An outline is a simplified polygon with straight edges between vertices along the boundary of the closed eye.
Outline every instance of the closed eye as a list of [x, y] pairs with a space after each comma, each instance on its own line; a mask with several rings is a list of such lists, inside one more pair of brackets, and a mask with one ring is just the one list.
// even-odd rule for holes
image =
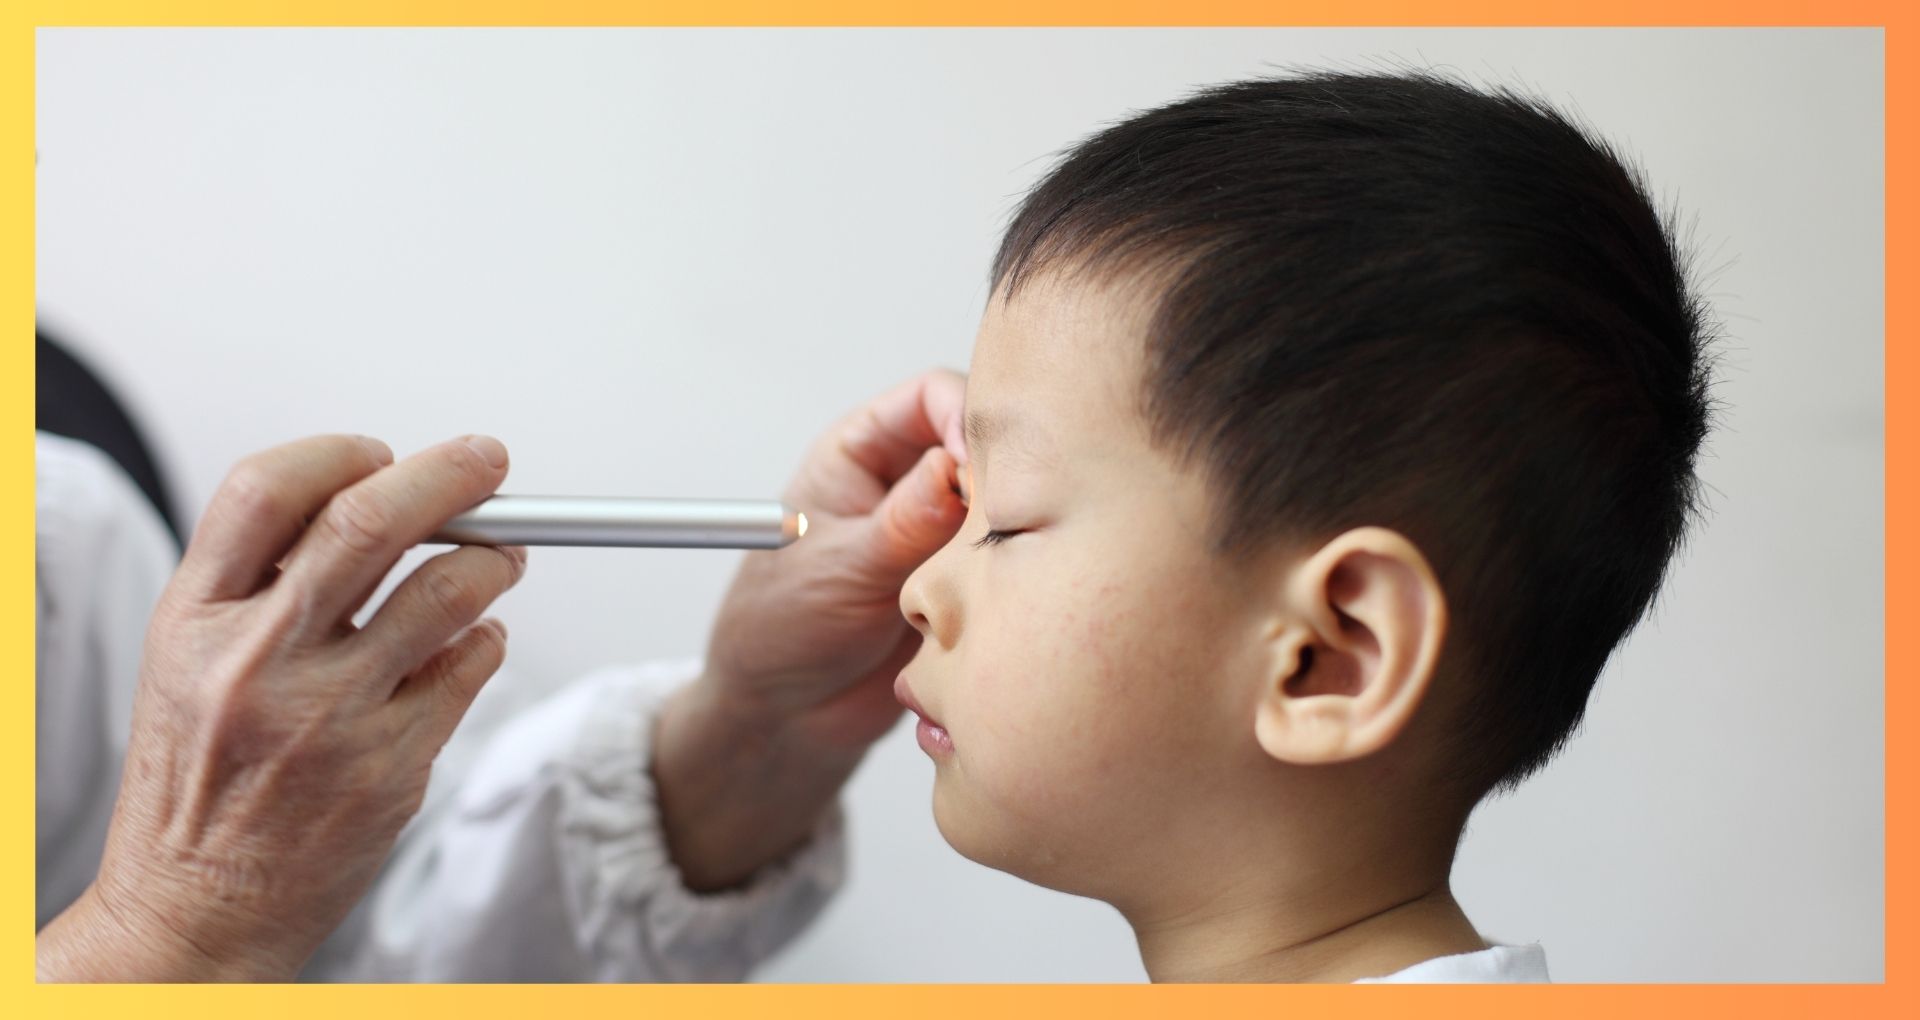
[[990, 530], [979, 539], [971, 544], [976, 549], [992, 545], [996, 545], [1016, 535], [1024, 533], [1026, 529], [1009, 529], [1007, 530]]

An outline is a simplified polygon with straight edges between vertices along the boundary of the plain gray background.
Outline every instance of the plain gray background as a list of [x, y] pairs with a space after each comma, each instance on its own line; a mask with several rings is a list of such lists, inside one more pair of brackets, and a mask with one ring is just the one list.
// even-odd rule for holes
[[[1204, 84], [1290, 65], [1446, 67], [1475, 80], [1530, 86], [1581, 114], [1643, 164], [1662, 200], [1675, 203], [1727, 334], [1718, 395], [1727, 407], [1702, 465], [1714, 513], [1685, 552], [1657, 610], [1602, 676], [1584, 733], [1546, 774], [1477, 813], [1460, 857], [1455, 889], [1483, 932], [1504, 942], [1543, 941], [1557, 980], [1879, 981], [1883, 973], [1883, 45], [1879, 31], [839, 30], [41, 31], [38, 54], [38, 298], [42, 318], [117, 382], [154, 432], [191, 517], [235, 458], [303, 434], [347, 429], [384, 437], [403, 453], [468, 430], [502, 436], [515, 456], [508, 491], [763, 497], [777, 494], [811, 436], [844, 410], [928, 365], [965, 367], [992, 246], [1012, 204], [1059, 150], [1101, 124]], [[761, 976], [796, 981], [1140, 980], [1130, 932], [1107, 906], [1046, 891], [962, 860], [942, 843], [929, 815], [930, 767], [903, 726], [882, 742], [850, 787], [853, 880], [820, 923]], [[736, 553], [542, 550], [498, 610], [512, 626], [511, 682], [540, 689], [609, 661], [697, 653]]]

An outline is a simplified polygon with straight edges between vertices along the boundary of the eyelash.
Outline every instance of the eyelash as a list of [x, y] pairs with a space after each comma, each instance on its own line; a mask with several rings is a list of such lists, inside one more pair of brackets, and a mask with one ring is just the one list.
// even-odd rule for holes
[[[990, 530], [980, 538], [969, 544], [976, 549], [982, 549], [989, 546], [997, 545], [1016, 535], [1024, 533], [1027, 529]], [[970, 510], [971, 506], [970, 493], [963, 493], [956, 480], [953, 491], [964, 507]]]

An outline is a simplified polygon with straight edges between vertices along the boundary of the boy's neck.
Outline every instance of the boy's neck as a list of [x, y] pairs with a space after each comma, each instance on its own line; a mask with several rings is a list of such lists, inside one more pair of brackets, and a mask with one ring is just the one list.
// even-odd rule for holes
[[1242, 900], [1220, 909], [1190, 913], [1163, 921], [1131, 920], [1148, 974], [1154, 982], [1346, 982], [1389, 974], [1429, 959], [1488, 948], [1453, 897], [1443, 875], [1438, 882], [1371, 903], [1338, 900], [1313, 903]]

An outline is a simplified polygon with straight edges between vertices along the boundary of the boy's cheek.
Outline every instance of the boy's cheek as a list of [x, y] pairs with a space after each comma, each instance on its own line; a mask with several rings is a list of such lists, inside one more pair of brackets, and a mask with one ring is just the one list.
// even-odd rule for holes
[[962, 723], [1010, 754], [1052, 759], [1060, 771], [1078, 761], [1091, 771], [1112, 766], [1110, 740], [1131, 741], [1140, 727], [1167, 708], [1164, 702], [1174, 694], [1165, 629], [1153, 625], [1150, 608], [1136, 603], [1124, 583], [1112, 577], [1065, 577], [1030, 593], [1039, 597], [999, 603], [981, 617], [964, 653], [968, 667], [963, 696], [967, 719], [953, 718], [955, 741], [963, 740]]
[[950, 680], [942, 718], [953, 734], [958, 762], [942, 774], [956, 822], [986, 812], [1017, 828], [1058, 826], [1063, 813], [1085, 812], [1088, 798], [1114, 785], [1125, 786], [1162, 751], [1169, 711], [1177, 711], [1178, 670], [1170, 667], [1166, 635], [1137, 591], [1121, 578], [1060, 567], [1052, 577], [1034, 578], [1019, 598], [976, 604], [963, 643], [960, 671]]
[[1118, 706], [1100, 693], [1084, 673], [1085, 667], [1056, 647], [1039, 647], [1047, 638], [1045, 627], [1024, 627], [1007, 634], [1000, 648], [1012, 654], [993, 658], [969, 655], [969, 670], [950, 700], [944, 719], [955, 741], [956, 777], [982, 798], [1026, 813], [1051, 811], [1106, 755], [1100, 743], [1111, 714]]
[[978, 797], [1004, 813], [1008, 823], [1034, 834], [1069, 835], [1076, 822], [1092, 822], [1090, 811], [1119, 791], [1139, 784], [1142, 770], [1153, 771], [1163, 742], [1150, 707], [1102, 689], [1098, 677], [1074, 671], [1070, 662], [1060, 668], [998, 692], [998, 696], [975, 704], [970, 720], [977, 731], [966, 744], [956, 732], [960, 776]]

